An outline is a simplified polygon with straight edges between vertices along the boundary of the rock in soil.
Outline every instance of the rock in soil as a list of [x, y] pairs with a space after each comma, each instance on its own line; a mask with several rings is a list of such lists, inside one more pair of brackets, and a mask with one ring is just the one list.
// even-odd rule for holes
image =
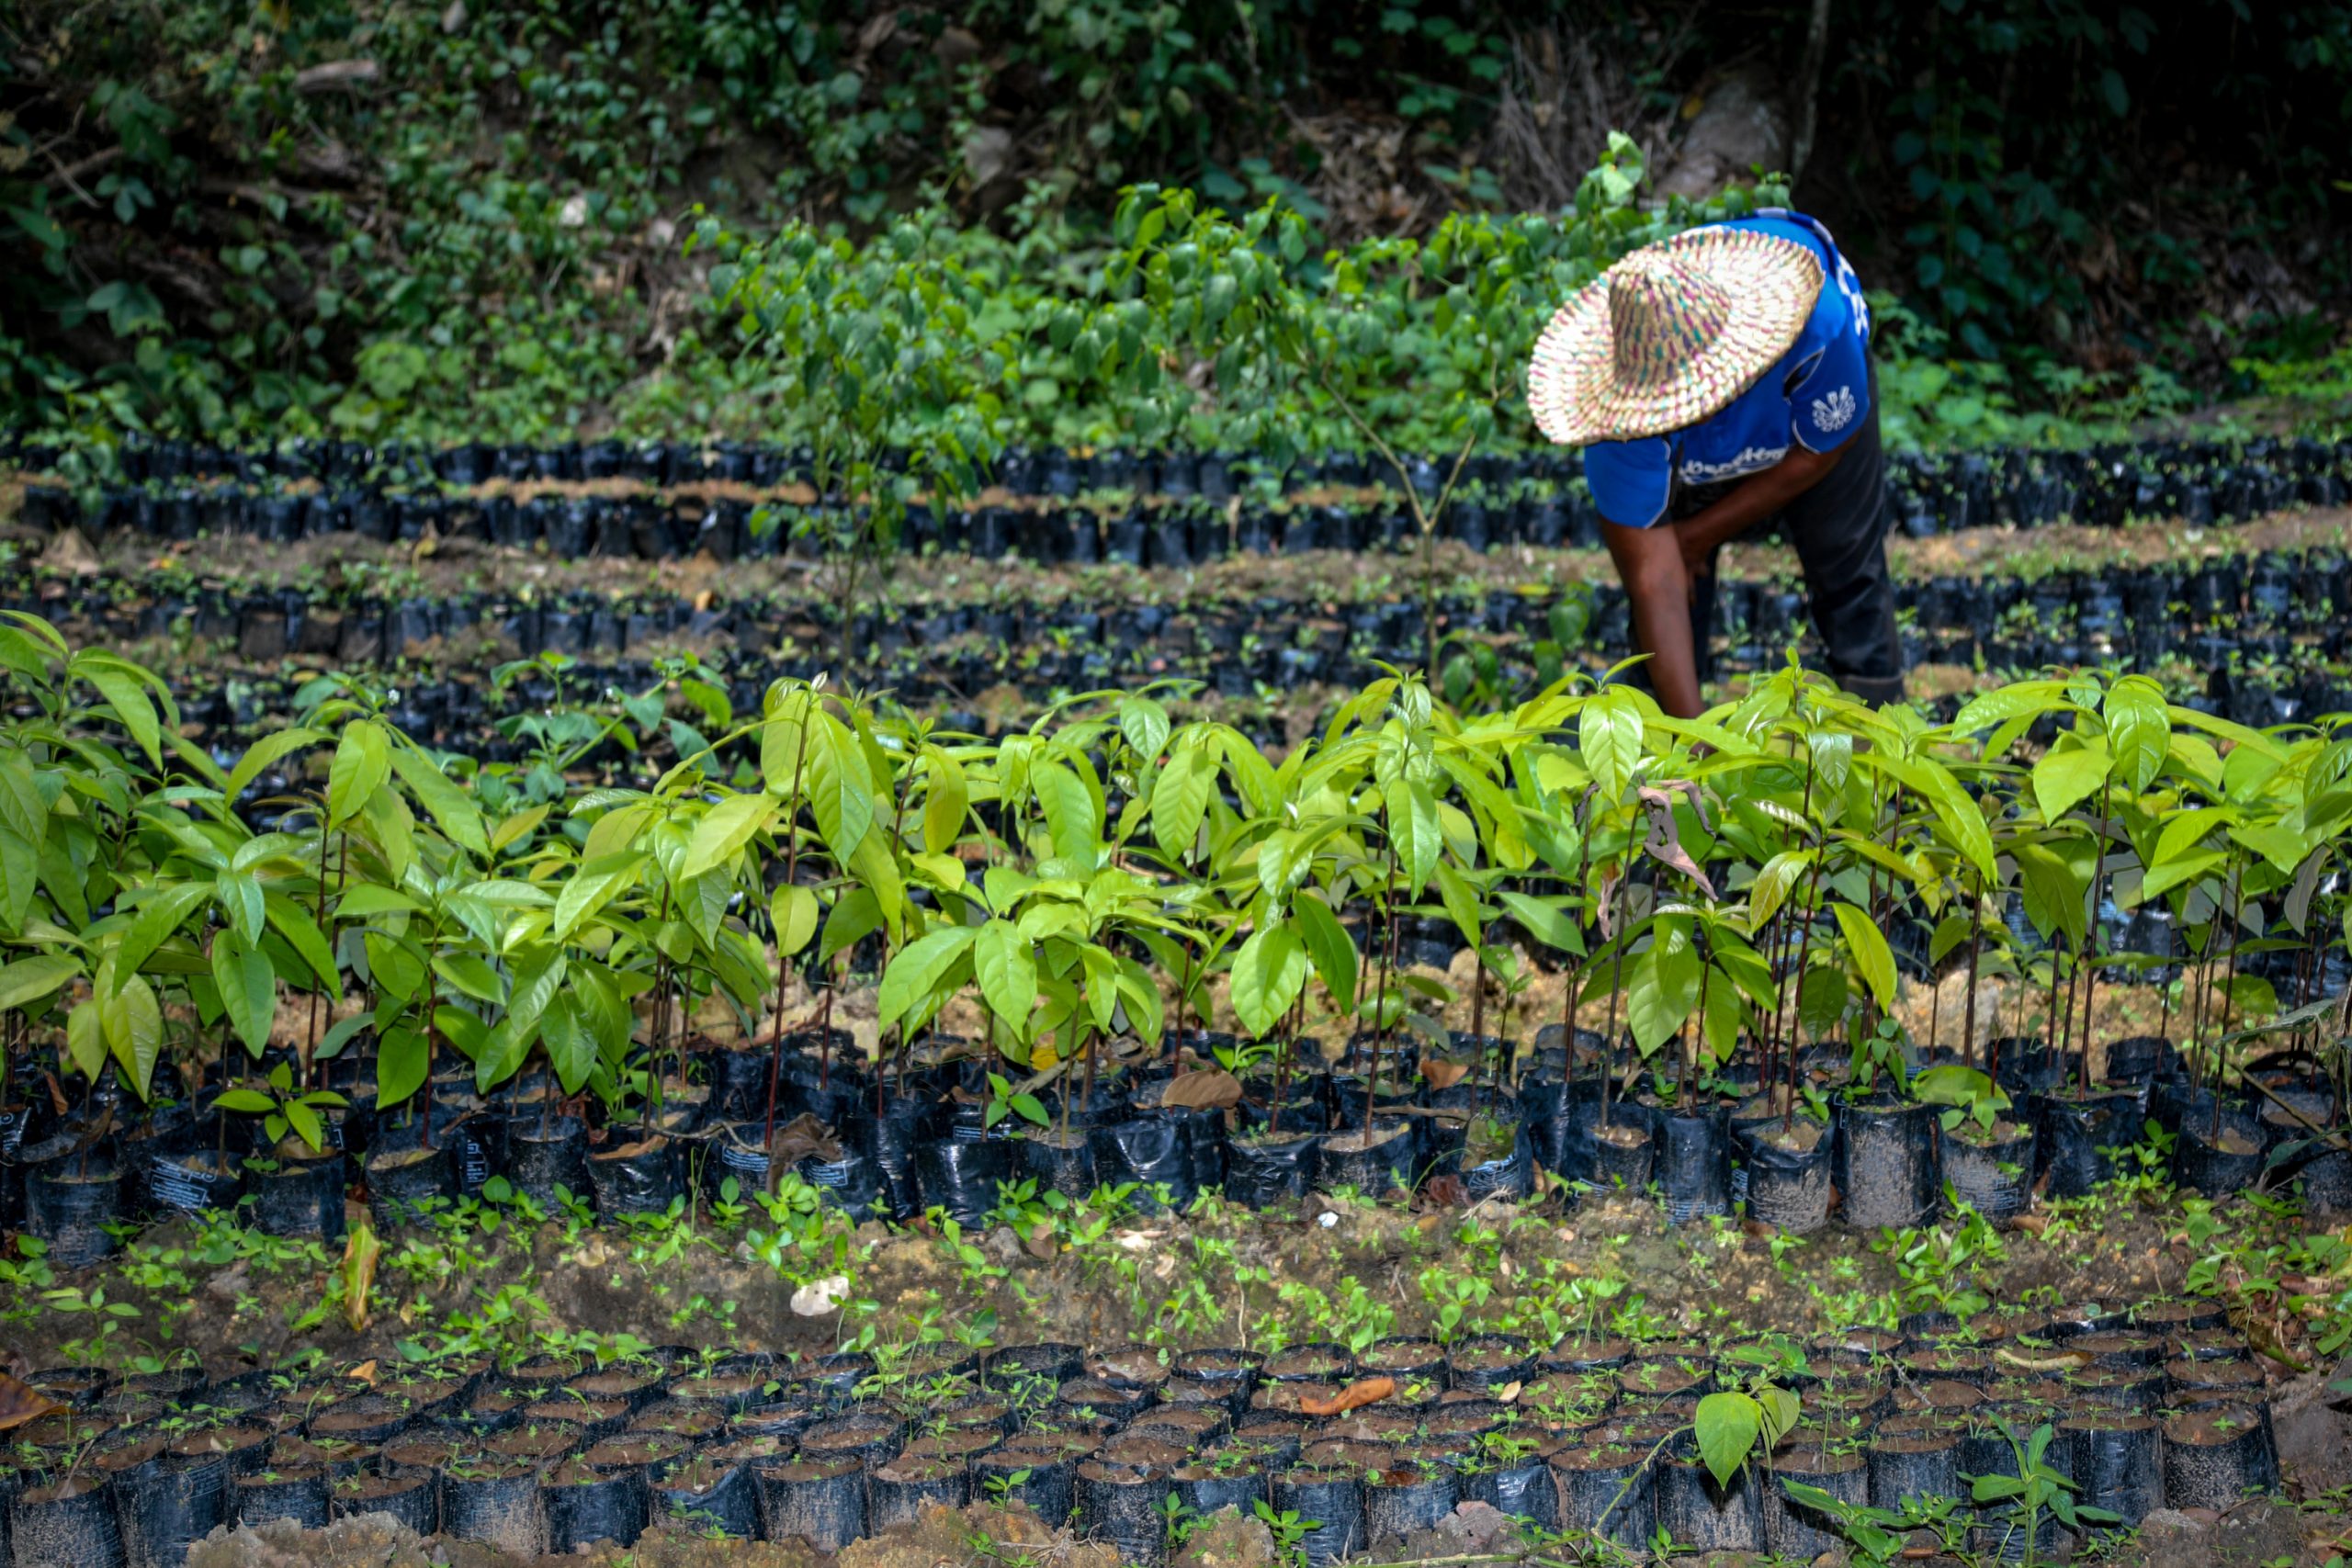
[[1176, 1561], [1175, 1568], [1267, 1568], [1275, 1562], [1274, 1541], [1267, 1526], [1259, 1518], [1243, 1516], [1237, 1507], [1228, 1506], [1206, 1517], [1195, 1526]]
[[894, 1526], [878, 1535], [854, 1542], [838, 1555], [838, 1568], [939, 1568], [943, 1564], [962, 1564], [976, 1559], [975, 1540], [988, 1541], [999, 1562], [1024, 1561], [1061, 1568], [1120, 1568], [1119, 1551], [1108, 1545], [1078, 1541], [1067, 1531], [1048, 1527], [1026, 1506], [1017, 1503], [1007, 1506], [982, 1503], [960, 1510], [942, 1505], [927, 1507], [911, 1525]]
[[2254, 1500], [2216, 1517], [2210, 1510], [2160, 1509], [2146, 1516], [2140, 1528], [2136, 1568], [2267, 1568], [2273, 1563], [2320, 1564], [2326, 1556], [2306, 1550], [2306, 1523], [2293, 1506]]
[[476, 1543], [424, 1540], [384, 1514], [368, 1514], [335, 1520], [322, 1529], [306, 1529], [288, 1520], [272, 1520], [258, 1526], [220, 1527], [188, 1550], [186, 1568], [511, 1568], [516, 1560]]

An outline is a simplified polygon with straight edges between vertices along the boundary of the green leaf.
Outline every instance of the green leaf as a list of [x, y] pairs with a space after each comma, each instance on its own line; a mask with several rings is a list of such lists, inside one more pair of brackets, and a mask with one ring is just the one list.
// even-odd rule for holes
[[1484, 946], [1484, 921], [1477, 895], [1463, 876], [1442, 858], [1434, 870], [1441, 901], [1464, 938], [1465, 945], [1476, 948]]
[[1585, 704], [1578, 720], [1578, 750], [1599, 789], [1600, 804], [1613, 807], [1631, 780], [1641, 753], [1644, 724], [1636, 701], [1628, 688], [1614, 685], [1606, 687]]
[[2169, 754], [2171, 728], [2162, 687], [2143, 675], [2123, 675], [2109, 687], [2102, 704], [2115, 778], [2134, 792], [2148, 790], [2161, 772]]
[[1342, 1017], [1353, 1015], [1359, 977], [1359, 954], [1352, 940], [1318, 893], [1309, 888], [1295, 895], [1290, 911], [1305, 947], [1336, 1011]]
[[1582, 956], [1586, 950], [1582, 931], [1565, 908], [1512, 889], [1498, 890], [1497, 901], [1537, 941], [1552, 950]]
[[821, 909], [813, 889], [796, 885], [779, 885], [771, 902], [771, 919], [777, 943], [779, 960], [787, 959], [802, 952], [816, 933]]
[[183, 883], [169, 886], [141, 900], [130, 924], [115, 950], [113, 972], [117, 987], [136, 973], [153, 953], [185, 923], [190, 914], [211, 899], [212, 886], [202, 883]]
[[1253, 1038], [1262, 1038], [1278, 1024], [1304, 986], [1308, 965], [1305, 947], [1295, 926], [1287, 920], [1261, 927], [1251, 934], [1233, 958], [1228, 998], [1238, 1021]]
[[828, 714], [819, 713], [804, 775], [805, 791], [820, 833], [838, 862], [847, 863], [862, 844], [874, 820], [874, 795], [862, 751], [844, 728]]
[[345, 727], [331, 765], [327, 797], [330, 826], [346, 822], [360, 812], [375, 791], [387, 781], [390, 748], [383, 728], [374, 720], [355, 719]]
[[969, 805], [967, 779], [961, 764], [936, 746], [927, 746], [922, 750], [928, 781], [923, 818], [924, 848], [933, 852], [944, 852], [952, 849], [962, 833]]
[[315, 1111], [298, 1098], [280, 1102], [279, 1109], [293, 1130], [313, 1152], [322, 1151], [323, 1143], [323, 1126]]
[[936, 930], [900, 949], [890, 960], [879, 987], [877, 1028], [886, 1032], [900, 1019], [938, 998], [933, 994], [941, 990], [977, 938], [978, 927], [953, 926]]
[[1190, 856], [1215, 785], [1216, 760], [1192, 739], [1180, 743], [1154, 784], [1150, 822], [1155, 841], [1170, 861], [1182, 861]]
[[1891, 1011], [1896, 1005], [1897, 976], [1894, 957], [1885, 937], [1865, 911], [1841, 900], [1831, 906], [1855, 967], [1880, 1009]]
[[1403, 877], [1403, 886], [1408, 896], [1417, 896], [1433, 874], [1444, 847], [1442, 820], [1433, 791], [1424, 780], [1406, 779], [1386, 803], [1387, 828]]
[[129, 662], [114, 656], [85, 649], [72, 660], [71, 669], [96, 688], [151, 761], [160, 768], [162, 728], [141, 681], [152, 678]]
[[413, 1096], [424, 1081], [429, 1062], [424, 1038], [414, 1029], [402, 1026], [387, 1030], [379, 1041], [377, 1062], [378, 1105], [382, 1108], [395, 1107]]
[[1744, 1467], [1762, 1431], [1763, 1411], [1756, 1400], [1744, 1393], [1720, 1392], [1703, 1396], [1693, 1417], [1694, 1433], [1701, 1456], [1719, 1487], [1727, 1487]]
[[256, 740], [240, 759], [222, 791], [226, 802], [232, 806], [261, 774], [288, 756], [309, 746], [320, 744], [333, 738], [325, 732], [300, 727], [277, 730]]
[[491, 848], [480, 810], [464, 788], [449, 778], [425, 755], [405, 742], [390, 750], [390, 766], [451, 841], [483, 861], [491, 856]]
[[558, 896], [554, 909], [552, 933], [558, 941], [565, 941], [605, 905], [635, 882], [641, 868], [652, 858], [647, 850], [625, 850], [573, 868]]
[[265, 901], [268, 919], [311, 969], [330, 998], [339, 996], [339, 977], [333, 952], [310, 913], [281, 894], [267, 893]]
[[2053, 749], [2034, 764], [2031, 774], [2032, 787], [2044, 822], [2055, 823], [2078, 804], [2101, 787], [2108, 778], [2113, 762], [2105, 748], [2091, 742], [2070, 749]]
[[68, 1015], [66, 1034], [69, 1056], [85, 1077], [94, 1082], [105, 1066], [107, 1050], [102, 1029], [98, 1004], [94, 997], [75, 1006]]
[[1017, 1040], [1027, 1040], [1037, 993], [1037, 976], [1031, 941], [1021, 934], [1016, 923], [1000, 918], [979, 927], [972, 946], [974, 973], [987, 1004]]
[[571, 994], [556, 995], [540, 1016], [540, 1038], [558, 1079], [566, 1094], [576, 1094], [584, 1087], [599, 1058], [598, 1047], [582, 1022], [577, 1003]]
[[275, 972], [266, 955], [232, 931], [222, 931], [213, 938], [210, 964], [213, 980], [231, 1025], [250, 1054], [258, 1057], [267, 1045], [277, 998]]
[[1953, 735], [1969, 736], [2019, 717], [2031, 717], [2071, 707], [2064, 682], [2051, 680], [2015, 682], [1981, 694], [1964, 705], [1949, 727]]
[[115, 986], [110, 996], [103, 987], [96, 994], [100, 1028], [108, 1049], [127, 1080], [143, 1100], [147, 1098], [153, 1070], [163, 1046], [163, 1020], [157, 998], [145, 979], [134, 974]]
[[28, 957], [0, 967], [0, 1011], [25, 1008], [50, 996], [83, 971], [79, 961], [64, 954], [51, 953]]
[[1058, 763], [1047, 763], [1033, 769], [1031, 783], [1058, 856], [1091, 867], [1101, 847], [1101, 806], [1078, 774]]
[[690, 879], [729, 863], [776, 815], [776, 802], [764, 793], [757, 791], [729, 796], [708, 809], [694, 829], [679, 875], [681, 880]]

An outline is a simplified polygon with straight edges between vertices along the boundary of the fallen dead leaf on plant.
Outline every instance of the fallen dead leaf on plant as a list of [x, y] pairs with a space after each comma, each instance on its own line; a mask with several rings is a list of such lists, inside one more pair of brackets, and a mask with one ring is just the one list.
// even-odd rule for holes
[[1359, 1381], [1347, 1386], [1337, 1394], [1328, 1399], [1304, 1394], [1299, 1401], [1302, 1414], [1316, 1416], [1326, 1416], [1341, 1414], [1385, 1399], [1395, 1391], [1395, 1381], [1390, 1377], [1379, 1376]]
[[1236, 1077], [1221, 1068], [1207, 1068], [1185, 1072], [1175, 1077], [1163, 1086], [1159, 1100], [1163, 1107], [1225, 1110], [1238, 1105], [1242, 1098], [1242, 1086]]
[[13, 1376], [0, 1373], [0, 1431], [6, 1431], [29, 1423], [45, 1416], [65, 1412], [69, 1407], [48, 1397]]

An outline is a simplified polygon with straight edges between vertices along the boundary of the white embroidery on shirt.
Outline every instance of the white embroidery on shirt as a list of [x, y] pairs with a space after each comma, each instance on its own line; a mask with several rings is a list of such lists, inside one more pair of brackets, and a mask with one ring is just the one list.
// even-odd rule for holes
[[1825, 432], [1835, 432], [1850, 423], [1857, 412], [1856, 400], [1850, 388], [1840, 386], [1826, 397], [1814, 400], [1811, 406], [1815, 423]]
[[1716, 463], [1687, 458], [1680, 464], [1680, 472], [1685, 480], [1691, 483], [1703, 484], [1756, 472], [1774, 466], [1786, 456], [1788, 447], [1771, 448], [1750, 446], [1728, 461]]

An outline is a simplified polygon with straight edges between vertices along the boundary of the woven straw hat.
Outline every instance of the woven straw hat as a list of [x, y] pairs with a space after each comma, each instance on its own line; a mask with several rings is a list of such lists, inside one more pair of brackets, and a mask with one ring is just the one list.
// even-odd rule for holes
[[1747, 229], [1698, 229], [1629, 254], [1562, 306], [1538, 339], [1529, 368], [1529, 400], [1537, 425], [1551, 441], [1570, 446], [1655, 436], [1694, 424], [1728, 406], [1789, 350], [1810, 317], [1824, 276], [1819, 260], [1808, 247], [1795, 241]]

